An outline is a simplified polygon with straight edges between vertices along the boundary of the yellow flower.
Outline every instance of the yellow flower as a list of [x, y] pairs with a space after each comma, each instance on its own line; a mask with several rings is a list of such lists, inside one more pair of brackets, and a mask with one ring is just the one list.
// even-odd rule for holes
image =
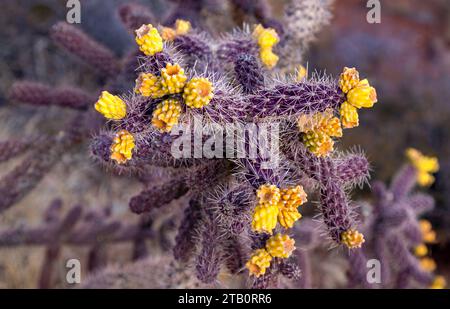
[[442, 276], [436, 276], [433, 281], [431, 285], [430, 284], [430, 289], [444, 289], [446, 286], [446, 281], [444, 277]]
[[423, 270], [428, 272], [432, 272], [436, 270], [436, 263], [433, 259], [428, 257], [423, 257], [425, 258], [420, 259], [420, 265]]
[[265, 184], [267, 185], [261, 185], [258, 189], [256, 193], [258, 200], [259, 204], [266, 205], [277, 205], [280, 200], [281, 194], [280, 195], [280, 190], [277, 186], [273, 185]]
[[268, 48], [264, 48], [260, 50], [260, 57], [262, 62], [267, 68], [272, 69], [277, 63], [279, 59], [279, 57], [274, 53], [273, 53], [272, 49]]
[[266, 249], [269, 254], [273, 257], [284, 258], [289, 258], [294, 250], [295, 250], [295, 240], [291, 238], [287, 235], [283, 235], [279, 233], [269, 238], [266, 244]]
[[346, 231], [341, 234], [341, 242], [346, 245], [349, 249], [360, 248], [361, 246], [364, 242], [364, 238], [363, 234], [353, 229], [351, 229]]
[[357, 110], [354, 106], [350, 105], [346, 100], [341, 106], [340, 109], [341, 120], [343, 128], [350, 128], [357, 127], [359, 124], [359, 118]]
[[344, 93], [348, 93], [349, 91], [357, 86], [360, 80], [359, 79], [359, 73], [355, 68], [351, 68], [345, 67], [343, 73], [341, 73], [339, 81], [339, 85], [341, 89]]
[[146, 24], [148, 25], [143, 25], [135, 31], [136, 33], [136, 39], [135, 37], [136, 42], [139, 46], [139, 48], [144, 54], [148, 56], [152, 56], [157, 53], [163, 51], [163, 42], [161, 37], [157, 29], [150, 24]]
[[181, 113], [181, 104], [178, 100], [172, 99], [167, 99], [157, 105], [157, 106], [153, 113], [152, 121], [152, 125], [157, 128], [161, 132], [169, 132], [172, 130], [173, 126], [177, 124]]
[[364, 79], [358, 83], [356, 87], [352, 88], [347, 94], [347, 102], [357, 108], [369, 108], [373, 106], [377, 101], [377, 94], [375, 88], [371, 87], [367, 79]]
[[299, 65], [297, 71], [297, 81], [302, 81], [308, 77], [308, 73], [306, 68], [302, 65]]
[[430, 174], [435, 173], [439, 170], [439, 165], [437, 157], [431, 157], [423, 155], [421, 152], [413, 148], [408, 148], [406, 151], [406, 155], [410, 162], [415, 168], [417, 171], [417, 181], [420, 186], [430, 186], [434, 181], [434, 177]]
[[201, 108], [209, 104], [214, 95], [214, 88], [211, 82], [206, 78], [200, 78], [196, 77], [188, 81], [184, 89], [183, 96], [186, 105], [192, 108]]
[[269, 254], [265, 249], [256, 249], [252, 254], [250, 258], [246, 264], [246, 267], [249, 271], [250, 275], [255, 275], [253, 276], [259, 277], [265, 274], [266, 270], [270, 265], [272, 258]]
[[100, 113], [106, 118], [110, 119], [119, 120], [126, 116], [126, 105], [124, 101], [120, 97], [113, 95], [106, 91], [103, 91], [100, 96], [94, 107]]
[[281, 190], [281, 202], [283, 203], [283, 207], [290, 209], [295, 209], [299, 206], [307, 202], [307, 195], [302, 186], [301, 185], [297, 185], [297, 186]]
[[428, 249], [426, 245], [424, 244], [420, 244], [414, 248], [414, 252], [416, 256], [420, 257], [424, 257], [428, 253]]
[[287, 229], [293, 227], [296, 221], [300, 219], [302, 216], [296, 208], [292, 209], [284, 207], [281, 203], [279, 206], [278, 220], [281, 226], [282, 226]]
[[140, 73], [136, 81], [136, 85], [135, 92], [141, 94], [142, 96], [154, 98], [158, 98], [162, 97], [166, 94], [162, 88], [162, 85], [159, 78], [151, 73]]
[[161, 69], [161, 84], [164, 92], [168, 94], [173, 94], [180, 93], [183, 89], [186, 83], [187, 78], [185, 74], [184, 69], [181, 68], [179, 64], [173, 64], [167, 63], [165, 68]]
[[110, 148], [111, 153], [110, 158], [115, 161], [119, 164], [123, 164], [132, 159], [132, 152], [135, 146], [134, 138], [132, 134], [125, 130], [120, 130], [115, 136], [112, 144]]
[[334, 147], [334, 141], [325, 133], [319, 130], [315, 131], [310, 131], [306, 132], [303, 136], [303, 142], [310, 152], [319, 157], [327, 156], [331, 152], [333, 151]]
[[266, 205], [258, 204], [255, 208], [252, 220], [252, 227], [253, 231], [261, 233], [264, 232], [270, 234], [272, 234], [273, 229], [276, 227], [277, 221], [277, 217], [279, 210], [277, 205]]
[[191, 29], [191, 23], [188, 21], [181, 19], [177, 19], [175, 24], [176, 34], [179, 35], [184, 35], [188, 33]]

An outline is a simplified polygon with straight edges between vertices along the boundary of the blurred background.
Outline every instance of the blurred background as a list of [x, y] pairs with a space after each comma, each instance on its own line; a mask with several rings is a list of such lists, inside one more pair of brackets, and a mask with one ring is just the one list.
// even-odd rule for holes
[[[379, 103], [369, 112], [360, 113], [360, 127], [347, 131], [339, 147], [345, 149], [355, 144], [364, 149], [373, 167], [373, 178], [387, 181], [404, 161], [404, 150], [410, 146], [439, 158], [441, 168], [430, 191], [436, 199], [436, 209], [427, 216], [438, 231], [439, 243], [432, 247], [433, 257], [437, 260], [441, 273], [449, 273], [450, 241], [450, 103], [450, 0], [408, 0], [382, 1], [381, 24], [368, 24], [366, 20], [367, 9], [363, 0], [339, 0], [335, 2], [331, 23], [320, 34], [305, 58], [310, 70], [325, 71], [337, 76], [344, 66], [357, 67], [363, 76], [367, 76], [378, 92]], [[21, 79], [33, 80], [55, 85], [76, 85], [95, 93], [102, 82], [91, 70], [56, 47], [48, 36], [50, 26], [66, 17], [66, 0], [2, 0], [0, 15], [0, 133], [1, 139], [39, 131], [51, 132], [57, 129], [71, 112], [55, 107], [45, 109], [17, 104], [7, 99], [8, 90], [14, 80]], [[66, 204], [81, 203], [87, 207], [110, 206], [115, 215], [128, 220], [135, 219], [128, 213], [127, 200], [140, 189], [133, 180], [125, 176], [113, 176], [87, 160], [87, 145], [82, 145], [75, 155], [65, 156], [42, 181], [35, 190], [12, 209], [0, 215], [0, 227], [40, 222], [40, 214], [54, 197], [61, 197]], [[115, 8], [126, 0], [82, 0], [81, 28], [120, 55], [124, 55], [132, 46], [134, 40], [119, 22]], [[22, 248], [6, 249], [0, 248], [0, 288], [35, 287], [43, 257], [43, 248]], [[253, 22], [241, 16], [221, 15], [221, 1], [205, 1], [205, 6], [199, 5], [200, 13], [205, 21], [201, 26], [215, 33], [227, 31], [239, 25], [242, 21]], [[163, 16], [176, 1], [142, 0], [143, 4], [149, 5], [157, 16]], [[272, 0], [273, 17], [280, 16], [284, 2]], [[62, 256], [83, 255], [75, 248], [63, 251]], [[2, 175], [14, 162], [2, 166]], [[114, 254], [117, 260], [121, 260], [121, 254]], [[64, 270], [61, 264], [61, 277]]]

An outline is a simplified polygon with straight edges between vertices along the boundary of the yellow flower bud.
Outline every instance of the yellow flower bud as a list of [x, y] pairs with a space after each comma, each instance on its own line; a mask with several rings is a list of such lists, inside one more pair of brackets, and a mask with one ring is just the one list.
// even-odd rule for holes
[[154, 98], [161, 98], [166, 94], [163, 89], [159, 78], [151, 73], [140, 73], [136, 81], [136, 85], [135, 92], [141, 94], [142, 96]]
[[303, 142], [310, 152], [319, 157], [326, 156], [333, 151], [334, 147], [334, 141], [325, 133], [319, 130], [315, 131], [310, 131], [306, 132], [303, 136]]
[[152, 56], [157, 53], [163, 51], [163, 42], [161, 37], [157, 29], [150, 24], [146, 25], [142, 25], [139, 29], [136, 30], [136, 36], [135, 40], [138, 45], [140, 50], [147, 56]]
[[255, 275], [253, 276], [259, 277], [265, 274], [266, 270], [270, 265], [272, 258], [269, 254], [265, 249], [256, 249], [252, 254], [250, 258], [246, 264], [246, 267], [249, 271], [250, 275]]
[[186, 105], [192, 108], [201, 108], [209, 104], [214, 95], [214, 88], [211, 82], [206, 78], [201, 78], [195, 77], [188, 81], [184, 89], [183, 96]]
[[364, 238], [363, 234], [353, 229], [351, 229], [346, 231], [341, 234], [341, 242], [346, 245], [349, 249], [360, 248], [364, 242]]
[[342, 129], [340, 121], [337, 117], [324, 117], [320, 122], [317, 128], [319, 130], [331, 137], [342, 137], [343, 133], [342, 134]]
[[279, 233], [269, 238], [266, 244], [266, 249], [269, 254], [273, 257], [284, 258], [289, 258], [294, 250], [295, 250], [295, 240], [291, 238], [287, 235], [283, 235]]
[[360, 81], [357, 86], [351, 89], [347, 94], [347, 102], [357, 108], [369, 108], [373, 106], [377, 101], [377, 94], [375, 88], [370, 86], [367, 79], [363, 79], [365, 80]]
[[164, 41], [172, 41], [176, 38], [177, 34], [175, 29], [168, 27], [162, 27], [161, 32], [161, 36]]
[[284, 207], [282, 204], [279, 207], [278, 220], [281, 226], [282, 226], [287, 229], [292, 228], [297, 220], [301, 219], [302, 216], [296, 208], [292, 209]]
[[307, 195], [302, 186], [300, 185], [297, 186], [281, 190], [281, 201], [283, 205], [283, 207], [290, 209], [295, 209], [306, 202], [307, 202]]
[[306, 68], [302, 65], [299, 65], [297, 71], [297, 81], [302, 81], [308, 77], [308, 73]]
[[172, 99], [168, 99], [158, 104], [156, 108], [153, 112], [152, 125], [157, 128], [161, 132], [169, 132], [172, 130], [173, 126], [177, 124], [181, 113], [181, 104], [178, 100]]
[[347, 101], [341, 105], [340, 110], [341, 120], [343, 128], [350, 128], [357, 127], [359, 124], [359, 118], [357, 110], [354, 106], [350, 105]]
[[348, 93], [349, 91], [357, 86], [360, 80], [359, 79], [359, 73], [355, 68], [351, 68], [345, 67], [343, 73], [341, 73], [339, 81], [339, 85], [341, 89], [344, 93]]
[[415, 168], [417, 171], [417, 181], [420, 186], [430, 186], [434, 181], [434, 177], [430, 174], [439, 171], [439, 163], [437, 157], [431, 157], [423, 155], [421, 152], [413, 148], [406, 149], [406, 155], [410, 162]]
[[123, 164], [132, 159], [132, 152], [135, 146], [134, 136], [125, 130], [120, 130], [115, 136], [112, 144], [110, 148], [111, 152], [110, 158], [115, 161], [119, 164]]
[[191, 23], [188, 21], [180, 19], [177, 19], [175, 24], [176, 34], [179, 35], [184, 35], [188, 33], [191, 29]]
[[424, 244], [420, 244], [414, 248], [414, 254], [419, 257], [423, 257], [428, 254], [428, 249], [426, 245]]
[[279, 210], [277, 205], [266, 205], [258, 204], [255, 208], [252, 220], [252, 227], [253, 231], [261, 233], [264, 232], [270, 234], [272, 234], [273, 229], [276, 227], [277, 221], [277, 217]]
[[181, 68], [179, 64], [173, 64], [167, 63], [165, 68], [161, 69], [161, 83], [163, 91], [167, 94], [173, 94], [180, 93], [183, 89], [186, 83], [187, 78], [185, 74], [184, 69]]
[[273, 53], [272, 49], [268, 48], [265, 48], [260, 50], [260, 57], [262, 62], [267, 68], [272, 69], [277, 63], [279, 59], [279, 57], [274, 53]]
[[277, 205], [280, 200], [281, 195], [280, 194], [280, 190], [277, 186], [273, 185], [269, 185], [267, 184], [265, 185], [261, 185], [258, 189], [256, 193], [258, 200], [259, 204], [266, 205]]
[[436, 263], [433, 259], [428, 257], [423, 257], [425, 258], [420, 259], [420, 266], [424, 271], [429, 272], [434, 272], [436, 269]]
[[433, 281], [431, 285], [430, 284], [430, 289], [444, 289], [446, 286], [446, 281], [444, 277], [442, 276], [436, 276]]
[[94, 107], [100, 113], [106, 118], [110, 119], [119, 120], [126, 116], [126, 105], [124, 101], [120, 97], [113, 95], [106, 91], [103, 91], [100, 96]]

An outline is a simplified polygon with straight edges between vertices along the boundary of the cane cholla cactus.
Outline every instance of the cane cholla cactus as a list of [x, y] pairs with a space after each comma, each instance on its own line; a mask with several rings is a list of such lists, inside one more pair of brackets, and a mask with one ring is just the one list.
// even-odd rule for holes
[[[175, 240], [174, 255], [177, 260], [194, 265], [198, 279], [209, 284], [214, 283], [221, 270], [237, 274], [249, 271], [253, 287], [276, 286], [279, 275], [297, 281], [302, 270], [295, 264], [306, 265], [305, 259], [296, 259], [294, 234], [297, 226], [302, 224], [298, 207], [307, 202], [307, 191], [317, 191], [322, 227], [335, 245], [342, 245], [356, 253], [365, 239], [359, 231], [356, 213], [348, 195], [350, 189], [367, 181], [369, 174], [369, 164], [361, 152], [339, 153], [332, 145], [342, 134], [342, 128], [354, 127], [356, 109], [372, 106], [376, 101], [376, 92], [365, 80], [355, 83], [347, 77], [340, 83], [332, 77], [316, 73], [298, 79], [293, 76], [275, 76], [281, 71], [277, 66], [288, 59], [280, 50], [290, 45], [291, 51], [296, 47], [295, 39], [283, 41], [282, 29], [264, 22], [251, 28], [247, 26], [218, 39], [191, 26], [188, 21], [176, 18], [162, 26], [157, 26], [150, 13], [136, 5], [123, 5], [119, 15], [125, 26], [135, 36], [136, 48], [120, 60], [110, 51], [74, 26], [59, 22], [52, 30], [52, 36], [57, 43], [89, 65], [93, 66], [107, 79], [97, 100], [89, 98], [92, 108], [85, 110], [87, 97], [81, 90], [56, 91], [34, 84], [16, 85], [13, 97], [37, 105], [53, 104], [78, 109], [75, 119], [77, 126], [71, 125], [48, 143], [56, 148], [43, 147], [35, 150], [44, 157], [27, 156], [25, 167], [15, 170], [0, 181], [0, 190], [6, 198], [0, 209], [6, 209], [33, 187], [68, 147], [92, 135], [91, 152], [95, 160], [115, 172], [126, 172], [142, 181], [144, 189], [129, 201], [130, 210], [136, 214], [156, 216], [161, 212], [172, 210], [164, 206], [181, 197], [189, 200]], [[229, 148], [211, 144], [201, 131], [212, 131], [230, 124], [242, 127], [253, 124], [260, 135], [266, 123], [279, 128], [279, 134], [270, 133], [265, 142], [277, 142], [280, 149], [267, 149], [266, 145], [257, 145], [256, 158], [241, 157], [241, 151], [232, 145], [233, 156], [227, 156]], [[168, 177], [158, 182], [144, 181], [148, 176], [151, 180], [154, 166], [170, 170]], [[245, 154], [254, 144], [248, 132], [242, 136], [237, 136]], [[198, 147], [190, 147], [192, 138], [203, 147], [209, 145], [214, 155], [198, 153]], [[138, 232], [135, 241], [136, 252], [142, 252], [143, 236]], [[266, 166], [263, 153], [278, 159], [275, 166]], [[191, 140], [179, 146], [183, 155], [174, 155], [174, 146], [184, 138]], [[48, 257], [56, 256], [58, 250], [57, 246], [48, 251]], [[92, 260], [97, 260], [98, 247], [92, 249]], [[196, 127], [197, 118], [202, 118], [203, 128]], [[34, 180], [23, 186], [22, 177]], [[305, 118], [305, 131], [298, 123]], [[301, 63], [290, 63], [289, 67], [296, 68]], [[183, 1], [197, 7], [199, 2]], [[70, 238], [67, 233], [58, 243]]]
[[[412, 287], [431, 287], [436, 288], [445, 286], [441, 277], [433, 274], [437, 265], [431, 258], [427, 257], [428, 251], [426, 243], [434, 243], [437, 239], [429, 221], [419, 218], [422, 214], [433, 209], [435, 201], [428, 194], [413, 192], [414, 186], [420, 183], [420, 173], [425, 172], [421, 167], [434, 167], [426, 171], [437, 171], [437, 159], [426, 157], [416, 150], [409, 149], [406, 154], [411, 161], [411, 152], [416, 160], [424, 160], [424, 164], [418, 164], [414, 161], [404, 166], [394, 177], [388, 189], [382, 182], [375, 182], [373, 186], [374, 200], [371, 213], [367, 220], [364, 229], [368, 237], [368, 243], [360, 253], [358, 259], [365, 261], [372, 256], [379, 260], [381, 264], [381, 286], [386, 288], [393, 287], [403, 288]], [[362, 284], [366, 287], [375, 287], [368, 285], [364, 274], [366, 269], [356, 269], [355, 257], [350, 256], [351, 278], [356, 286]]]
[[[315, 151], [305, 136], [310, 132], [325, 134], [329, 138], [342, 137], [339, 109], [347, 99], [368, 108], [368, 100], [373, 105], [373, 88], [359, 92], [350, 100], [339, 84], [330, 77], [321, 77], [317, 74], [301, 80], [287, 78], [277, 82], [259, 62], [267, 64], [260, 53], [265, 50], [271, 51], [279, 40], [276, 30], [256, 26], [253, 34], [247, 29], [225, 37], [216, 42], [208, 35], [200, 36], [211, 49], [199, 48], [195, 54], [185, 55], [187, 40], [181, 41], [177, 39], [195, 36], [198, 32], [179, 21], [172, 30], [145, 25], [138, 29], [136, 41], [144, 55], [140, 56], [137, 85], [131, 94], [113, 94], [119, 99], [100, 109], [110, 111], [125, 103], [125, 108], [120, 107], [126, 114], [111, 120], [104, 132], [93, 140], [92, 152], [99, 161], [108, 166], [133, 172], [152, 165], [175, 168], [179, 171], [174, 178], [161, 186], [148, 187], [130, 201], [130, 209], [137, 213], [151, 212], [185, 193], [191, 199], [178, 233], [174, 253], [177, 260], [188, 261], [194, 258], [197, 277], [205, 283], [213, 283], [224, 265], [234, 274], [245, 265], [254, 278], [253, 287], [262, 287], [274, 283], [279, 274], [291, 279], [299, 276], [300, 271], [291, 258], [295, 248], [295, 240], [289, 236], [289, 231], [301, 217], [298, 207], [307, 202], [307, 195], [300, 180], [305, 177], [315, 182], [320, 193], [320, 207], [325, 225], [332, 241], [357, 251], [364, 242], [364, 237], [357, 229], [358, 225], [346, 191], [356, 184], [363, 184], [368, 178], [369, 165], [361, 153], [338, 154], [331, 146], [325, 151]], [[264, 168], [263, 152], [269, 150], [258, 144], [256, 159], [227, 157], [226, 152], [231, 149], [216, 149], [212, 158], [202, 158], [183, 143], [183, 151], [189, 155], [175, 159], [170, 149], [180, 136], [174, 131], [176, 127], [190, 128], [186, 137], [197, 139], [204, 145], [208, 143], [194, 125], [197, 117], [201, 117], [208, 129], [233, 123], [242, 126], [272, 121], [280, 127], [283, 148], [267, 152], [280, 157], [280, 166]], [[212, 63], [203, 73], [197, 70], [197, 65], [205, 61]], [[244, 152], [250, 149], [250, 142], [245, 135], [241, 140]], [[117, 135], [128, 137], [134, 147], [129, 147]], [[268, 141], [279, 138], [269, 135]], [[190, 61], [189, 57], [197, 57], [195, 62]], [[364, 82], [360, 87], [371, 87]], [[124, 160], [117, 160], [119, 153]]]

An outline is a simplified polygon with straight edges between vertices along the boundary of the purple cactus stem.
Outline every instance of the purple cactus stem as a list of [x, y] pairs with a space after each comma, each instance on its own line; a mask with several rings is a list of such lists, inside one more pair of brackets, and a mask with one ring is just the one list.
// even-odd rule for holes
[[117, 73], [119, 68], [118, 62], [112, 51], [111, 51], [106, 47], [97, 42], [81, 30], [70, 24], [63, 22], [59, 22], [53, 26], [50, 34], [52, 39], [59, 45], [85, 62], [95, 69], [106, 75], [112, 75]]
[[197, 278], [204, 283], [210, 284], [215, 281], [219, 273], [222, 260], [222, 255], [219, 249], [215, 244], [220, 241], [220, 237], [218, 225], [210, 218], [204, 225], [203, 229], [200, 254], [197, 257], [195, 266]]
[[181, 261], [185, 262], [189, 260], [195, 250], [195, 237], [197, 233], [202, 216], [200, 208], [200, 205], [197, 201], [191, 200], [188, 206], [185, 210], [183, 219], [178, 230], [178, 233], [175, 239], [176, 244], [174, 248], [174, 255], [175, 259]]
[[129, 32], [134, 34], [134, 31], [144, 24], [153, 23], [155, 19], [152, 12], [145, 6], [141, 5], [137, 3], [125, 3], [118, 8], [118, 14], [122, 23], [123, 23], [125, 27]]
[[236, 79], [242, 87], [244, 93], [249, 94], [256, 92], [264, 87], [264, 77], [261, 65], [259, 63], [256, 57], [250, 54], [241, 54], [236, 60], [234, 68]]
[[183, 180], [174, 179], [174, 180], [164, 183], [160, 185], [152, 186], [144, 190], [140, 193], [130, 199], [129, 206], [132, 212], [139, 214], [144, 212], [148, 212], [155, 208], [159, 208], [180, 197], [187, 193], [189, 189], [187, 187]]

